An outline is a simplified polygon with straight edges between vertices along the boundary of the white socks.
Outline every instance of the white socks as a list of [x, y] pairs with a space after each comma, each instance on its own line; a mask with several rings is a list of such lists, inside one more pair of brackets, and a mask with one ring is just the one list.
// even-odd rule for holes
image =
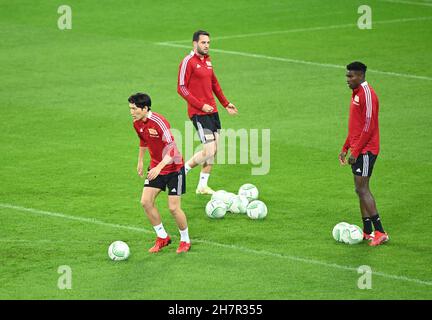
[[[198, 185], [198, 188], [204, 188], [208, 186], [208, 181], [210, 174], [211, 173], [206, 173], [200, 172], [200, 177]], [[188, 163], [187, 161], [184, 166], [185, 168], [185, 174], [189, 174], [187, 173], [192, 169]]]
[[188, 164], [186, 161], [185, 166], [185, 174], [186, 174], [192, 169]]
[[[162, 223], [154, 227], [153, 225], [153, 227], [159, 238], [163, 238], [163, 239], [167, 238], [168, 235], [164, 228]], [[181, 238], [180, 242], [181, 241], [183, 241], [187, 243], [190, 243], [190, 240], [188, 232], [188, 228], [184, 229], [186, 230], [179, 230]]]
[[187, 243], [191, 243], [190, 242], [188, 231], [188, 228], [184, 229], [186, 230], [179, 230], [181, 236], [181, 240], [179, 241], [183, 241]]
[[154, 226], [153, 227], [159, 238], [163, 238], [163, 239], [167, 238], [168, 235], [164, 228], [162, 222], [161, 224]]
[[209, 173], [202, 173], [201, 171], [200, 176], [200, 178], [198, 186], [198, 188], [202, 188], [207, 187], [208, 180], [210, 175]]

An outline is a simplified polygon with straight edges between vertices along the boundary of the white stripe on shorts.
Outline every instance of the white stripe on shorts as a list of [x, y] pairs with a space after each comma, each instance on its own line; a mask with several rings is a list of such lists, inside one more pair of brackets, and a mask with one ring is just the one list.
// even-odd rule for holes
[[198, 120], [196, 121], [198, 128], [198, 133], [200, 137], [202, 143], [205, 143], [206, 141], [202, 125], [198, 122]]
[[182, 193], [181, 192], [182, 184], [182, 180], [183, 174], [182, 176], [182, 172], [181, 170], [178, 176], [178, 180], [177, 195], [179, 195], [179, 197]]
[[368, 154], [364, 154], [366, 155], [363, 155], [363, 167], [362, 176], [367, 177], [368, 175], [369, 159], [369, 158]]

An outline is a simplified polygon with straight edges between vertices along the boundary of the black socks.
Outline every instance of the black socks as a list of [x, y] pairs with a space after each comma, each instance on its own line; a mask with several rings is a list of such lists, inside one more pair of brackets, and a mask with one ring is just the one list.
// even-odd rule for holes
[[371, 217], [370, 218], [374, 226], [375, 230], [380, 231], [378, 232], [384, 233], [384, 229], [383, 229], [379, 215], [380, 214], [377, 214]]
[[371, 234], [372, 232], [372, 222], [370, 217], [364, 217], [362, 218], [363, 222], [363, 231], [367, 234]]

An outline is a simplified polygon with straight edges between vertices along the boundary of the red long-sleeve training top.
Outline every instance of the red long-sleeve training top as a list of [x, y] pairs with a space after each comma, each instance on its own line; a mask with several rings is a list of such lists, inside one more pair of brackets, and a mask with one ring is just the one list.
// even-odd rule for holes
[[349, 120], [348, 129], [348, 135], [342, 150], [344, 153], [351, 149], [351, 155], [356, 158], [361, 154], [367, 153], [369, 150], [373, 155], [378, 155], [380, 147], [379, 125], [378, 121], [379, 105], [378, 98], [373, 88], [365, 81], [357, 88], [353, 90], [351, 99]]
[[188, 115], [190, 119], [194, 115], [204, 115], [209, 113], [202, 111], [202, 107], [206, 104], [211, 105], [214, 109], [212, 113], [218, 112], [213, 93], [215, 94], [221, 104], [225, 107], [229, 104], [229, 102], [224, 95], [223, 92], [215, 75], [211, 61], [210, 56], [206, 55], [202, 59], [193, 51], [183, 59], [179, 67], [177, 91], [188, 103]]

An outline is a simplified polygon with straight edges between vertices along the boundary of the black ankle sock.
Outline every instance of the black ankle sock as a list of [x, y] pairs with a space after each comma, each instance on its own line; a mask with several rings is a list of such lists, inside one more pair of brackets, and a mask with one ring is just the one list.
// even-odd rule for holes
[[363, 231], [367, 234], [371, 234], [372, 232], [372, 223], [371, 218], [367, 217], [364, 217], [362, 218], [363, 222]]
[[384, 229], [383, 229], [379, 215], [378, 213], [370, 218], [371, 219], [375, 229], [376, 230], [380, 232], [384, 233]]

